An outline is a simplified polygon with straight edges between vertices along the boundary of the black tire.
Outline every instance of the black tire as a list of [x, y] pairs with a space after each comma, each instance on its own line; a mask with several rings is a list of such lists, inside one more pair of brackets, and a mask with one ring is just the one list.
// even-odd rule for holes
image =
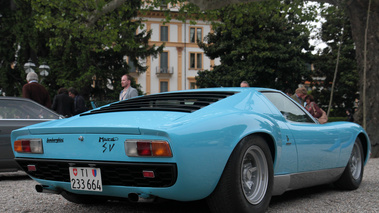
[[74, 203], [79, 204], [99, 204], [107, 202], [107, 200], [105, 197], [88, 195], [84, 195], [71, 193], [66, 191], [62, 191], [61, 195], [67, 200]]
[[273, 184], [273, 163], [270, 150], [265, 140], [259, 136], [252, 136], [243, 140], [237, 145], [229, 159], [219, 182], [215, 190], [207, 199], [208, 204], [211, 210], [218, 213], [225, 212], [236, 212], [240, 213], [251, 212], [263, 212], [267, 209], [271, 199]]
[[364, 170], [364, 155], [362, 146], [361, 142], [359, 138], [358, 137], [355, 141], [350, 158], [349, 159], [347, 166], [346, 166], [344, 171], [340, 178], [334, 183], [338, 188], [346, 190], [353, 190], [357, 189], [360, 185], [362, 181]]

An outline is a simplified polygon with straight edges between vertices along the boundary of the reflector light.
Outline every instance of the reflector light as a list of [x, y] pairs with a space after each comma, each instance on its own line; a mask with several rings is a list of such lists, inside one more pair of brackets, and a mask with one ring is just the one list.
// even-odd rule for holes
[[20, 140], [16, 140], [14, 143], [14, 149], [16, 152], [23, 153], [36, 153], [41, 154], [43, 153], [42, 140], [43, 139], [22, 139]]
[[160, 140], [126, 140], [124, 143], [126, 155], [130, 157], [172, 157], [172, 154], [171, 149], [168, 142]]
[[144, 170], [143, 173], [143, 177], [148, 178], [155, 178], [155, 176], [154, 171], [148, 171]]
[[27, 165], [28, 172], [29, 171], [36, 171], [36, 166], [34, 165]]

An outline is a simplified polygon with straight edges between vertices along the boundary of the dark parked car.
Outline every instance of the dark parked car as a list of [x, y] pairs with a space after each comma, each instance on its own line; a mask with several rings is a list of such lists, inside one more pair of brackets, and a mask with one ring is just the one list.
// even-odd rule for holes
[[19, 166], [14, 160], [14, 156], [11, 145], [10, 135], [13, 130], [26, 126], [42, 122], [56, 119], [60, 118], [60, 115], [49, 109], [29, 99], [13, 97], [0, 97], [0, 172], [4, 172], [15, 171], [20, 170]]

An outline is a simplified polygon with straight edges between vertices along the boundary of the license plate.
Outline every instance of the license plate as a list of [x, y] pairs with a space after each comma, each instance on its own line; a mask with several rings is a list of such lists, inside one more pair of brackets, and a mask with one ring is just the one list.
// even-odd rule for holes
[[71, 189], [75, 190], [96, 191], [102, 191], [102, 187], [101, 174], [100, 168], [82, 167], [69, 167], [71, 185]]

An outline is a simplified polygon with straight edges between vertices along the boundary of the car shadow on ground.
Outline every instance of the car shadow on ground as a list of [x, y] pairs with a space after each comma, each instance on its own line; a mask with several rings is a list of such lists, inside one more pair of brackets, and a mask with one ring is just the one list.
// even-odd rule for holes
[[312, 199], [317, 196], [317, 197], [329, 193], [333, 191], [340, 191], [332, 184], [327, 184], [325, 185], [315, 186], [313, 187], [301, 189], [290, 191], [288, 191], [281, 195], [272, 197], [269, 207], [273, 208], [278, 205], [280, 205], [286, 202], [296, 202], [297, 200], [304, 199]]
[[31, 179], [26, 173], [22, 171], [17, 171], [19, 172], [0, 172], [0, 181], [11, 181], [24, 180]]

